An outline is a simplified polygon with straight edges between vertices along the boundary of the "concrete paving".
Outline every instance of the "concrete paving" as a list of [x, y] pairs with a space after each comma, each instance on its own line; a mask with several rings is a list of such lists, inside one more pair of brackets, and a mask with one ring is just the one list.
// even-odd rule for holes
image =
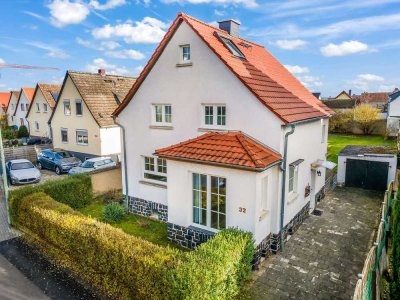
[[321, 216], [310, 215], [285, 245], [285, 249], [281, 252], [266, 259], [262, 264], [259, 270], [254, 273], [254, 281], [250, 288], [251, 299], [351, 299], [356, 285], [358, 273], [361, 273], [366, 255], [373, 242], [373, 237], [378, 224], [380, 207], [384, 195], [381, 193], [353, 188], [338, 188], [333, 191], [329, 192], [317, 208], [323, 211]]

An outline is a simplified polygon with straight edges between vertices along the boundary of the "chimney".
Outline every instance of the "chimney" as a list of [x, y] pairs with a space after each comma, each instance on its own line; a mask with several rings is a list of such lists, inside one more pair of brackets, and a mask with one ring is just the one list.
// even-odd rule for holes
[[102, 76], [105, 76], [106, 74], [106, 70], [104, 69], [98, 69], [98, 74]]
[[239, 24], [239, 22], [232, 19], [228, 20], [220, 21], [218, 23], [220, 29], [225, 31], [229, 34], [234, 37], [239, 37], [240, 22]]
[[348, 93], [351, 98], [352, 95], [352, 90], [350, 88]]

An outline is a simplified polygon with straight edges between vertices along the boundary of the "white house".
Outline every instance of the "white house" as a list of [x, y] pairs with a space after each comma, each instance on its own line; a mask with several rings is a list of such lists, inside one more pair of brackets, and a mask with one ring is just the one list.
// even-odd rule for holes
[[221, 30], [183, 14], [179, 14], [121, 105], [114, 113], [124, 130], [124, 192], [128, 197], [128, 204], [131, 211], [147, 216], [156, 215], [162, 220], [168, 222], [168, 239], [177, 241], [184, 247], [192, 248], [207, 239], [220, 229], [235, 226], [253, 233], [259, 256], [280, 249], [281, 232], [284, 239], [287, 232], [295, 229], [306, 214], [315, 207], [315, 194], [323, 188], [325, 179], [325, 164], [329, 116], [333, 113], [317, 99], [263, 47], [239, 37], [239, 24], [232, 20], [219, 22]]
[[29, 110], [30, 104], [32, 100], [35, 89], [36, 88], [22, 88], [19, 94], [19, 97], [15, 107], [15, 111], [13, 117], [13, 125], [17, 125], [18, 127], [24, 125], [28, 128], [29, 128], [28, 122], [26, 118], [27, 111]]
[[49, 121], [51, 127], [53, 144], [54, 148], [62, 148], [69, 151], [82, 160], [98, 156], [111, 156], [116, 160], [121, 152], [120, 129], [113, 121], [111, 114], [116, 109], [135, 81], [135, 78], [115, 75], [106, 75], [103, 69], [96, 73], [89, 73], [83, 72], [67, 71], [61, 90]]
[[393, 93], [389, 95], [388, 101], [387, 124], [387, 130], [390, 136], [397, 136], [398, 133], [400, 128], [400, 90], [396, 89], [395, 89]]
[[16, 107], [19, 97], [20, 91], [11, 91], [11, 95], [6, 110], [7, 119], [9, 127], [10, 126], [16, 125], [18, 126], [15, 122], [14, 115]]

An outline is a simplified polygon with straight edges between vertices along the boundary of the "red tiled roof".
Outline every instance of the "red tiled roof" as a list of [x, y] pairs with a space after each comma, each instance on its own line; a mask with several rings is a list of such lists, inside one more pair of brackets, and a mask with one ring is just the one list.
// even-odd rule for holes
[[24, 91], [24, 92], [29, 102], [31, 102], [32, 101], [35, 89], [36, 88], [25, 88], [27, 87], [21, 89]]
[[371, 93], [365, 92], [360, 95], [354, 95], [353, 97], [357, 102], [358, 103], [370, 103], [379, 102], [377, 103], [383, 102], [387, 102], [388, 100], [388, 98], [391, 93], [383, 92]]
[[281, 155], [266, 146], [246, 135], [240, 132], [235, 132], [221, 133], [211, 132], [175, 145], [170, 146], [165, 148], [156, 150], [155, 154], [161, 157], [180, 160], [193, 160], [200, 163], [217, 164], [223, 164], [231, 167], [252, 169], [255, 171], [259, 171], [263, 170], [270, 165], [281, 160]]
[[0, 92], [0, 103], [1, 107], [5, 113], [10, 99], [11, 93], [12, 92]]
[[130, 101], [163, 51], [166, 45], [178, 27], [182, 22], [186, 22], [209, 47], [258, 99], [285, 123], [293, 122], [318, 117], [323, 117], [334, 113], [317, 99], [278, 61], [263, 47], [243, 39], [230, 36], [229, 37], [246, 57], [246, 59], [242, 59], [234, 56], [223, 44], [215, 34], [216, 32], [223, 35], [228, 36], [226, 32], [181, 13], [175, 20], [129, 93], [119, 108], [113, 114], [118, 115]]

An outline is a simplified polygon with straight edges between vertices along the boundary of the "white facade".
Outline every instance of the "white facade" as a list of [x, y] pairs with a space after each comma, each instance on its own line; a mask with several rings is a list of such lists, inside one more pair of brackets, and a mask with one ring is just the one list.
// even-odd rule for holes
[[100, 130], [100, 142], [101, 154], [102, 156], [120, 154], [121, 152], [121, 131], [120, 127], [101, 127]]
[[[128, 192], [128, 196], [168, 205], [168, 222], [182, 226], [200, 226], [192, 223], [192, 191], [191, 174], [196, 173], [227, 178], [226, 215], [226, 227], [236, 226], [253, 233], [257, 243], [261, 242], [268, 234], [280, 232], [280, 213], [282, 174], [279, 165], [272, 167], [261, 173], [187, 162], [168, 160], [167, 183], [144, 179], [144, 156], [150, 156], [157, 150], [196, 137], [210, 130], [239, 130], [264, 144], [283, 155], [285, 133], [289, 130], [279, 118], [265, 107], [221, 61], [184, 21], [172, 37], [162, 54], [130, 102], [119, 115], [120, 122], [125, 129], [125, 136], [127, 179], [128, 186], [124, 186], [124, 193]], [[311, 171], [311, 163], [326, 159], [328, 127], [328, 119], [295, 125], [295, 132], [289, 136], [287, 165], [298, 160], [305, 160], [298, 165], [297, 188], [296, 192], [288, 193], [289, 176], [286, 177], [285, 226], [310, 200], [311, 196], [305, 197], [305, 186], [313, 184], [312, 195], [323, 187], [325, 179], [325, 170], [321, 169], [321, 176], [315, 175], [318, 170]], [[204, 104], [213, 105], [226, 105], [226, 125], [221, 128], [204, 126]], [[169, 104], [172, 108], [172, 123], [168, 126], [155, 126], [153, 104]], [[190, 44], [192, 65], [181, 67], [179, 57], [181, 46]], [[267, 198], [268, 209], [261, 209], [263, 198]]]
[[387, 124], [387, 129], [390, 136], [396, 136], [400, 128], [400, 95], [396, 98], [395, 98], [388, 103]]
[[19, 127], [23, 125], [24, 125], [28, 128], [30, 127], [26, 118], [26, 115], [30, 105], [30, 101], [27, 97], [25, 93], [22, 88], [18, 103], [16, 105], [16, 109], [13, 117], [14, 119], [14, 125], [16, 125]]
[[16, 123], [16, 119], [14, 116], [18, 99], [15, 94], [15, 92], [13, 92], [11, 96], [10, 101], [8, 105], [7, 111], [6, 111], [8, 123], [9, 126], [13, 126], [15, 125], [20, 126]]

